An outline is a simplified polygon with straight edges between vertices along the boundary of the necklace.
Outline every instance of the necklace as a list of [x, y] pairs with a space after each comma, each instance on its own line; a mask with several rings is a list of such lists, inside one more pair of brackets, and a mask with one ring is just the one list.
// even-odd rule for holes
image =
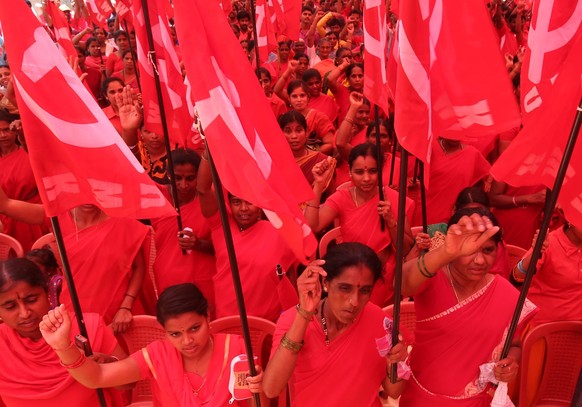
[[456, 290], [454, 285], [450, 269], [450, 264], [448, 264], [447, 267], [448, 274], [449, 280], [458, 304], [460, 301]]
[[328, 346], [330, 342], [328, 334], [328, 330], [327, 323], [326, 319], [324, 315], [324, 305], [326, 300], [324, 299], [321, 306], [321, 320], [325, 337], [325, 342], [326, 346]]
[[206, 382], [207, 376], [205, 377], [201, 385], [196, 390], [194, 387], [191, 382], [187, 373], [186, 371], [184, 374], [189, 384], [192, 389], [192, 392], [196, 397], [201, 389], [202, 389]]

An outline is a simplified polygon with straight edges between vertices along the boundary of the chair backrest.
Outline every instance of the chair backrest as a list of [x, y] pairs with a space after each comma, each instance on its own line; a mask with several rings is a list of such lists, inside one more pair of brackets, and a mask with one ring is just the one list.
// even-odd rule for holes
[[[415, 307], [414, 302], [410, 301], [404, 301], [400, 303], [400, 323], [399, 325], [404, 337], [409, 344], [414, 342], [414, 335], [416, 324], [416, 318]], [[391, 317], [393, 317], [393, 311], [394, 305], [390, 305], [383, 308], [383, 311], [387, 313]]]
[[320, 258], [324, 257], [327, 252], [327, 248], [332, 241], [336, 241], [336, 243], [342, 243], [341, 228], [342, 227], [338, 226], [325, 233], [320, 240], [319, 245], [319, 256]]
[[[128, 353], [131, 354], [145, 347], [156, 340], [165, 338], [165, 330], [158, 322], [155, 317], [148, 315], [135, 315], [133, 319], [132, 323], [129, 329], [121, 335], [121, 341], [127, 348]], [[147, 402], [153, 401], [151, 385], [148, 380], [140, 380], [132, 390], [132, 403]]]
[[[559, 321], [540, 325], [531, 330], [524, 338], [522, 352], [520, 394], [519, 407], [539, 406], [570, 406], [582, 364], [582, 321]], [[533, 380], [528, 375], [537, 361], [543, 361], [542, 370], [538, 380]]]
[[62, 270], [62, 261], [59, 253], [58, 248], [55, 237], [53, 233], [49, 233], [42, 236], [32, 245], [31, 249], [40, 249], [46, 246], [49, 246], [50, 250], [54, 253], [56, 260], [59, 266]]
[[24, 255], [23, 249], [20, 243], [16, 239], [11, 236], [4, 234], [0, 233], [0, 260], [5, 260], [9, 258], [20, 257]]
[[512, 270], [525, 254], [527, 250], [518, 246], [506, 244], [506, 249], [508, 257], [510, 270]]

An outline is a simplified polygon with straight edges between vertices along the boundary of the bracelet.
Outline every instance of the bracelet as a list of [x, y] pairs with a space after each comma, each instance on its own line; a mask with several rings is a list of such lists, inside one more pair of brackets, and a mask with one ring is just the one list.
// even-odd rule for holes
[[87, 358], [85, 354], [82, 352], [80, 352], [80, 355], [78, 359], [74, 362], [70, 364], [66, 364], [61, 361], [60, 363], [62, 367], [66, 368], [67, 369], [76, 369], [82, 366], [85, 362]]
[[302, 316], [305, 320], [310, 321], [312, 318], [316, 313], [316, 311], [308, 311], [302, 308], [301, 308], [300, 304], [297, 304], [296, 307], [297, 313]]
[[285, 333], [282, 338], [280, 344], [283, 347], [287, 349], [296, 354], [300, 351], [304, 344], [304, 341], [298, 342], [293, 341], [287, 338], [286, 333]]
[[307, 206], [305, 207], [309, 207], [313, 208], [318, 209], [321, 207], [318, 205], [313, 205], [308, 203], [304, 204]]
[[516, 201], [516, 197], [515, 194], [512, 198], [513, 205], [516, 207], [518, 207], [519, 206], [517, 202]]
[[417, 259], [417, 267], [422, 276], [426, 278], [432, 278], [436, 275], [436, 271], [435, 273], [431, 273], [427, 268], [424, 259], [425, 252], [424, 252], [420, 254], [420, 255]]
[[127, 307], [119, 307], [119, 310], [123, 310], [121, 309], [128, 310], [130, 312], [132, 311], [131, 308]]
[[345, 116], [344, 121], [348, 122], [348, 123], [353, 125], [354, 123], [353, 119], [346, 117]]
[[75, 346], [74, 342], [73, 341], [69, 341], [71, 342], [64, 348], [58, 349], [60, 348], [52, 348], [54, 351], [59, 352], [63, 352], [67, 351]]
[[125, 296], [127, 296], [133, 299], [136, 299], [137, 297], [128, 293], [126, 293]]
[[523, 274], [527, 274], [527, 269], [526, 271], [523, 267], [523, 259], [521, 259], [517, 264], [516, 266], [517, 270]]

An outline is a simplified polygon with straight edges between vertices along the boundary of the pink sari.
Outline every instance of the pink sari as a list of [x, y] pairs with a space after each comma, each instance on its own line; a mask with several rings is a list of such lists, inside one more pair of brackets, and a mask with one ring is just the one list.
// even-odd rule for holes
[[[442, 269], [433, 280], [427, 281], [422, 291], [414, 296], [417, 320], [415, 334], [415, 341], [410, 358], [410, 365], [413, 373], [400, 400], [400, 407], [432, 406], [447, 407], [471, 407], [484, 406], [491, 401], [485, 387], [478, 386], [479, 365], [497, 360], [519, 295], [518, 291], [504, 279], [497, 276], [483, 288], [458, 304], [447, 273]], [[526, 322], [535, 312], [535, 307], [531, 302], [527, 301], [521, 316], [519, 330], [525, 326]]]

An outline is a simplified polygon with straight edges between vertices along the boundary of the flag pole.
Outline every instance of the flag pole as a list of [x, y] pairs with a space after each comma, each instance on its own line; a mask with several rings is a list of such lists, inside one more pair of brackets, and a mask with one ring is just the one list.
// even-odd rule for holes
[[[383, 168], [383, 153], [381, 149], [380, 140], [380, 127], [379, 110], [378, 105], [374, 104], [374, 115], [375, 137], [377, 149], [377, 158], [376, 156], [378, 171], [378, 178], [379, 200], [384, 201], [385, 200], [383, 188], [383, 176], [382, 172]], [[380, 229], [383, 233], [386, 229], [384, 218], [380, 214]]]
[[[394, 296], [393, 317], [392, 346], [396, 345], [399, 341], [400, 306], [401, 298], [402, 272], [404, 257], [404, 235], [405, 217], [406, 203], [407, 181], [408, 153], [401, 145], [401, 153], [398, 202], [397, 237], [396, 238], [396, 262], [394, 282]], [[392, 383], [396, 383], [397, 377], [397, 365], [392, 363], [390, 377]]]
[[[133, 48], [131, 44], [130, 36], [130, 32], [128, 30], [127, 21], [123, 20], [124, 28], [124, 29], [127, 34], [128, 38], [128, 45], [130, 50], [132, 54], [132, 63], [134, 67], [135, 74], [138, 86], [139, 92], [142, 93], [142, 89], [140, 79], [136, 58], [133, 58], [134, 54], [137, 58], [137, 53]], [[146, 27], [149, 23], [149, 21], [146, 21]], [[150, 30], [151, 32], [151, 27]]]
[[541, 254], [541, 250], [551, 221], [552, 213], [557, 201], [566, 173], [576, 142], [582, 122], [582, 98], [577, 108], [577, 113], [574, 120], [567, 144], [557, 174], [543, 219], [538, 236], [531, 257], [525, 280], [522, 287], [503, 348], [501, 359], [507, 357], [510, 349], [529, 288], [536, 271], [537, 263]]
[[[177, 212], [177, 223], [179, 232], [183, 230], [183, 225], [178, 197], [175, 177], [173, 160], [171, 154], [171, 149], [162, 92], [157, 65], [157, 60], [155, 52], [153, 36], [150, 22], [148, 6], [146, 0], [141, 0], [144, 17], [148, 43], [149, 53], [153, 67], [153, 73], [160, 113], [164, 139], [167, 156], [167, 173], [169, 177], [173, 202], [175, 208]], [[186, 256], [186, 251], [182, 249], [182, 254]], [[126, 25], [128, 24], [124, 21]]]
[[[211, 171], [216, 194], [219, 212], [226, 244], [234, 287], [241, 321], [242, 331], [244, 339], [249, 366], [250, 375], [254, 377], [257, 373], [253, 362], [254, 360], [246, 310], [236, 255], [229, 219], [226, 209], [222, 184], [207, 144], [206, 145], [206, 150]], [[261, 405], [258, 393], [253, 393], [255, 406], [260, 407]], [[201, 126], [200, 126], [201, 135], [204, 135]]]
[[398, 143], [396, 136], [394, 139], [392, 149], [392, 153], [390, 169], [389, 184], [390, 185], [394, 184], [393, 183], [394, 173], [396, 156]]
[[258, 45], [258, 40], [256, 22], [256, 7], [255, 0], [249, 0], [250, 5], [251, 9], [251, 20], [253, 27], [253, 34], [254, 38], [253, 38], [255, 54], [256, 62], [256, 68], [260, 68], [260, 61]]
[[[62, 234], [57, 216], [54, 216], [50, 218], [56, 241], [59, 254], [61, 259], [64, 277], [70, 292], [71, 300], [77, 323], [79, 328], [79, 332], [86, 340], [85, 346], [83, 348], [84, 354], [88, 357], [93, 355], [90, 341], [83, 316], [76, 288], [70, 268]], [[102, 389], [96, 389], [99, 401], [101, 407], [108, 407]]]
[[419, 164], [419, 171], [420, 191], [421, 199], [422, 221], [422, 227], [423, 233], [428, 233], [427, 211], [426, 198], [425, 180], [424, 163], [422, 160], [416, 159]]

